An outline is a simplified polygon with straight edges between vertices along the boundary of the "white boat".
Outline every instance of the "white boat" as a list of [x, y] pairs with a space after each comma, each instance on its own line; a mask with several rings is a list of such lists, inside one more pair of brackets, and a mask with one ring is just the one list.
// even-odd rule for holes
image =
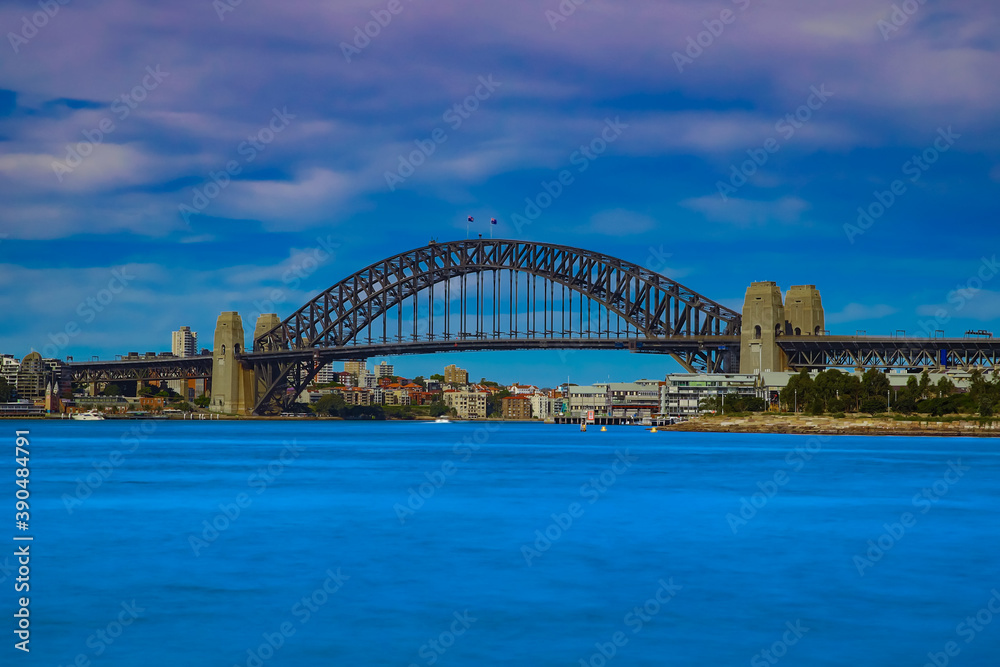
[[104, 420], [105, 419], [104, 415], [96, 410], [92, 410], [85, 412], [72, 414], [71, 417], [73, 420], [92, 421]]
[[439, 423], [437, 424], [446, 423], [451, 423], [450, 419], [442, 416], [435, 419], [436, 420], [432, 423]]

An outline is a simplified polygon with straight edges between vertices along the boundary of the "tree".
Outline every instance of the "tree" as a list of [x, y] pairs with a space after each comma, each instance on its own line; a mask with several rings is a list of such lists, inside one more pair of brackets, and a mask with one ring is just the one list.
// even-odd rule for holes
[[511, 393], [505, 389], [500, 391], [492, 393], [487, 397], [487, 417], [500, 416], [502, 415], [502, 399], [511, 395]]
[[320, 398], [311, 408], [318, 414], [324, 414], [332, 416], [341, 416], [346, 406], [344, 398], [340, 393], [330, 393]]
[[803, 369], [799, 374], [791, 377], [788, 382], [785, 388], [782, 389], [779, 395], [780, 402], [789, 408], [803, 407], [806, 406], [812, 397], [813, 389], [813, 380], [807, 371]]
[[118, 385], [114, 384], [109, 384], [101, 391], [101, 395], [106, 396], [119, 396], [123, 395], [122, 391]]
[[203, 394], [194, 400], [195, 405], [201, 408], [207, 408], [210, 403], [210, 398], [207, 394]]
[[950, 396], [955, 392], [955, 384], [947, 377], [942, 375], [936, 386], [938, 397], [943, 398]]
[[414, 378], [413, 378], [412, 382], [422, 387], [426, 387], [426, 382], [424, 376], [420, 375], [419, 375]]
[[[882, 400], [883, 412], [886, 407], [886, 401], [887, 393], [890, 389], [890, 385], [889, 381], [883, 373], [876, 369], [869, 369], [863, 375], [861, 380], [862, 384], [862, 401], [868, 401], [878, 399]], [[862, 412], [869, 412], [863, 408], [862, 406]]]
[[445, 377], [441, 374], [431, 374], [429, 377], [430, 380], [439, 382], [443, 382]]
[[15, 393], [14, 387], [9, 384], [5, 378], [0, 377], [0, 402], [9, 402], [12, 400]]

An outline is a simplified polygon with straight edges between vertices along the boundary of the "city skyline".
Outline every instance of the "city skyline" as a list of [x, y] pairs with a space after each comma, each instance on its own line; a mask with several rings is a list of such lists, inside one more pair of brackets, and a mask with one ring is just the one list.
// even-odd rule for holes
[[[219, 311], [276, 312], [283, 319], [318, 292], [371, 262], [416, 246], [480, 234], [597, 249], [662, 273], [736, 309], [751, 281], [816, 285], [823, 295], [829, 330], [843, 334], [988, 330], [1000, 311], [994, 222], [1000, 184], [996, 17], [986, 1], [945, 8], [850, 1], [823, 15], [787, 2], [639, 3], [628, 8], [591, 0], [567, 15], [553, 7], [476, 7], [458, 12], [409, 4], [364, 36], [380, 5], [292, 2], [280, 8], [205, 4], [200, 12], [113, 2], [94, 8], [67, 4], [35, 31], [23, 26], [28, 5], [0, 8], [10, 50], [0, 64], [0, 188], [6, 203], [0, 215], [0, 309], [17, 314], [0, 333], [0, 350], [20, 357], [51, 344], [77, 358], [170, 349], [162, 334], [183, 325], [210, 332]], [[661, 376], [679, 367], [667, 358], [602, 352], [481, 353], [451, 356], [448, 361], [506, 381], [602, 380], [619, 368], [623, 377]], [[412, 374], [427, 361], [398, 356], [399, 371]], [[427, 46], [444, 28], [451, 38]], [[117, 23], [102, 20], [113, 5]], [[404, 57], [417, 49], [420, 65]]]

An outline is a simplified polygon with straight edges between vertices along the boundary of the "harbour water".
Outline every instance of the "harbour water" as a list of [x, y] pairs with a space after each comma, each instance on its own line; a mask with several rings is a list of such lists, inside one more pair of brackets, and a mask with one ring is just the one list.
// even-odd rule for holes
[[[2, 422], [13, 453], [15, 428], [31, 431], [31, 653], [14, 650], [13, 621], [7, 616], [2, 664], [167, 666], [374, 665], [926, 665], [1000, 665], [1000, 613], [1000, 565], [1000, 445], [986, 438], [819, 437], [648, 432], [632, 426], [580, 432], [576, 427], [505, 423], [325, 422]], [[4, 609], [15, 606], [13, 545], [0, 558]], [[13, 535], [14, 456], [1, 469], [4, 512]]]

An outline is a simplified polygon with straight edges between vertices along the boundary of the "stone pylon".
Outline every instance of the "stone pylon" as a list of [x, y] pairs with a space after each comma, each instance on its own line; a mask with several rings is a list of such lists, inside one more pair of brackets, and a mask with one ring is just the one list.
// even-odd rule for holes
[[230, 311], [221, 313], [218, 319], [214, 337], [212, 382], [210, 411], [231, 414], [248, 414], [253, 407], [254, 394], [253, 375], [252, 370], [243, 368], [235, 356], [244, 353], [245, 337], [242, 320], [238, 312]]

